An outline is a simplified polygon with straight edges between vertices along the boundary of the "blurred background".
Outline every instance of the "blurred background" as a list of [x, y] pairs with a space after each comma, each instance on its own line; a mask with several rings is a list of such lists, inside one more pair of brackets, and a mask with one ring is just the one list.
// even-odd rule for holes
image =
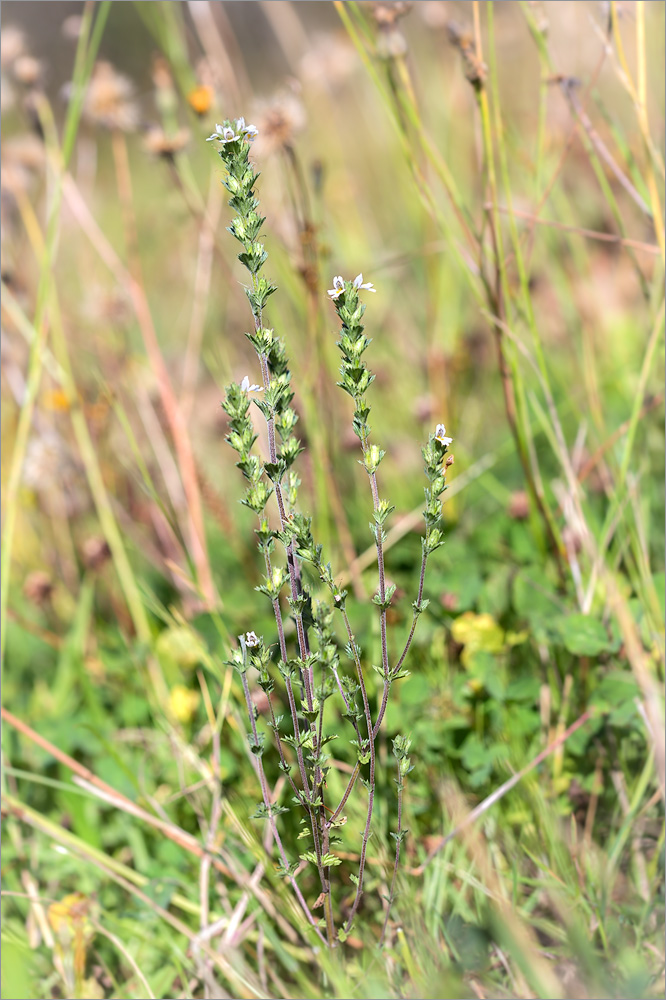
[[[660, 2], [232, 2], [44, 3], [4, 3], [2, 27], [2, 553], [3, 731], [3, 996], [656, 996], [663, 992], [664, 296], [664, 4]], [[409, 628], [421, 557], [422, 445], [440, 421], [454, 439], [444, 513], [446, 544], [432, 559], [408, 678], [394, 686], [381, 742], [382, 776], [367, 900], [343, 962], [312, 958], [289, 893], [264, 854], [265, 829], [250, 818], [260, 795], [246, 749], [243, 689], [226, 662], [238, 634], [250, 629], [275, 642], [272, 608], [259, 593], [261, 562], [220, 404], [229, 382], [261, 379], [246, 333], [251, 323], [214, 144], [205, 141], [218, 122], [242, 115], [259, 130], [253, 147], [273, 295], [267, 321], [286, 342], [302, 441], [300, 503], [337, 574], [358, 600], [349, 609], [368, 667], [379, 660], [374, 551], [368, 525], [372, 504], [346, 397], [338, 388], [337, 319], [326, 292], [336, 274], [375, 283], [367, 303], [373, 439], [385, 449], [380, 489], [396, 508], [389, 526], [387, 573], [398, 589], [389, 616], [399, 650]], [[389, 738], [400, 730], [413, 738], [403, 882], [387, 951], [377, 954], [396, 818]], [[572, 736], [421, 871], [443, 833], [573, 726]], [[365, 806], [353, 806], [342, 850], [352, 873]], [[342, 789], [353, 755], [340, 739], [330, 785]], [[204, 957], [194, 937], [211, 917], [222, 928]], [[191, 842], [215, 844], [218, 867], [206, 872]], [[297, 857], [297, 818], [283, 817], [285, 841]], [[271, 758], [272, 788], [282, 779]]]

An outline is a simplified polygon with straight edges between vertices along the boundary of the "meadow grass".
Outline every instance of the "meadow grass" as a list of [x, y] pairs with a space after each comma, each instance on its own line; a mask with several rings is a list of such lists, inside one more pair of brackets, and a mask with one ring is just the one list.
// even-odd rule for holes
[[[257, 3], [248, 4], [86, 3], [70, 34], [68, 104], [48, 86], [56, 35], [41, 65], [10, 23], [3, 25], [3, 455], [2, 639], [3, 663], [2, 997], [655, 997], [663, 995], [664, 711], [663, 354], [664, 350], [664, 3]], [[204, 142], [216, 123], [243, 115], [259, 129], [253, 150], [274, 294], [265, 309], [288, 352], [301, 440], [299, 505], [331, 562], [335, 588], [349, 591], [347, 635], [340, 621], [330, 641], [340, 649], [355, 635], [369, 716], [385, 713], [373, 744], [373, 809], [355, 775], [356, 751], [341, 740], [330, 743], [325, 804], [346, 800], [334, 867], [300, 864], [281, 878], [277, 835], [290, 862], [303, 853], [297, 811], [254, 819], [260, 794], [247, 714], [266, 737], [263, 804], [290, 805], [290, 788], [271, 735], [266, 694], [232, 666], [238, 635], [256, 634], [273, 647], [283, 618], [286, 644], [295, 645], [300, 612], [255, 593], [265, 574], [227, 435], [223, 390], [254, 371], [243, 276], [224, 228], [223, 169]], [[339, 325], [327, 291], [334, 275], [360, 272], [378, 288], [364, 322], [372, 342], [372, 439], [386, 449], [380, 489], [396, 508], [386, 522], [382, 556], [391, 605], [374, 609], [378, 549], [367, 524], [373, 508], [347, 398], [337, 390]], [[425, 611], [389, 701], [372, 665], [399, 654], [410, 628], [421, 563], [421, 444], [441, 421], [454, 439], [444, 510], [445, 545], [429, 560]], [[107, 62], [130, 23], [150, 41], [134, 86]], [[391, 747], [399, 733], [409, 738], [412, 772], [397, 779]], [[345, 724], [336, 708], [319, 735], [330, 736]], [[269, 456], [269, 431], [255, 424], [260, 452]], [[273, 696], [279, 712], [291, 707], [280, 681]], [[317, 576], [302, 563], [305, 584], [319, 597]]]

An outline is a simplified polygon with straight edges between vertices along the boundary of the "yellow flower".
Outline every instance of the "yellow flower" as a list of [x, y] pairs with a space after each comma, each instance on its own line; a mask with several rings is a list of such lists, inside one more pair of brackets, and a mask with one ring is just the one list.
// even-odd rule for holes
[[199, 704], [200, 696], [198, 692], [188, 689], [183, 685], [177, 684], [171, 690], [169, 697], [169, 704], [172, 715], [179, 721], [185, 723], [191, 720]]
[[498, 653], [504, 648], [505, 640], [504, 631], [491, 615], [487, 613], [479, 614], [469, 611], [456, 618], [451, 630], [454, 640], [465, 647], [461, 658], [464, 666], [469, 666], [470, 658], [474, 652], [480, 651], [492, 653]]
[[205, 85], [201, 85], [194, 88], [187, 96], [188, 101], [193, 110], [199, 115], [204, 115], [209, 111], [212, 105], [214, 96], [214, 92], [212, 87]]

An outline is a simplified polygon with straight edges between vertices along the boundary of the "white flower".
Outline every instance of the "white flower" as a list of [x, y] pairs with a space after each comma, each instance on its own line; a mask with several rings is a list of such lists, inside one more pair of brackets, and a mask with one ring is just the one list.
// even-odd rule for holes
[[[335, 276], [333, 280], [333, 288], [328, 290], [328, 294], [334, 301], [344, 292], [345, 282], [342, 276]], [[376, 292], [372, 282], [363, 283], [363, 276], [360, 272], [351, 283], [356, 290], [364, 290]]]
[[237, 140], [239, 137], [231, 126], [223, 126], [219, 124], [216, 124], [216, 132], [209, 136], [206, 141], [217, 140], [226, 143]]
[[345, 284], [344, 279], [340, 276], [335, 276], [333, 280], [333, 288], [328, 290], [327, 294], [335, 301], [344, 291]]
[[453, 439], [446, 436], [446, 429], [444, 424], [440, 423], [436, 425], [435, 435], [435, 439], [445, 446], [451, 445]]
[[246, 644], [249, 648], [253, 648], [259, 646], [261, 641], [254, 631], [246, 632], [245, 639]]
[[236, 118], [236, 129], [239, 135], [244, 135], [248, 141], [252, 141], [258, 134], [258, 130], [254, 125], [250, 124], [246, 125], [244, 117]]
[[240, 384], [240, 389], [244, 392], [263, 391], [263, 387], [259, 385], [254, 384], [250, 384], [249, 378], [246, 374], [243, 378]]
[[363, 276], [360, 272], [356, 277], [353, 282], [353, 286], [358, 290], [367, 290], [372, 292], [376, 292], [372, 282], [363, 283]]

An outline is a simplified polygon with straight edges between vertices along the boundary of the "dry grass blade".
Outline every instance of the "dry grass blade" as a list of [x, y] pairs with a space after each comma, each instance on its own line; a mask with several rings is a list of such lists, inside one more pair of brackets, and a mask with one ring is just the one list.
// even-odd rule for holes
[[[115, 807], [142, 820], [157, 829], [184, 849], [202, 859], [207, 853], [205, 848], [191, 835], [175, 825], [152, 815], [100, 779], [87, 768], [52, 744], [2, 706], [0, 710], [3, 720], [74, 772], [77, 777], [76, 783]], [[228, 876], [233, 875], [228, 867], [218, 858], [212, 857], [211, 862], [219, 871]]]

